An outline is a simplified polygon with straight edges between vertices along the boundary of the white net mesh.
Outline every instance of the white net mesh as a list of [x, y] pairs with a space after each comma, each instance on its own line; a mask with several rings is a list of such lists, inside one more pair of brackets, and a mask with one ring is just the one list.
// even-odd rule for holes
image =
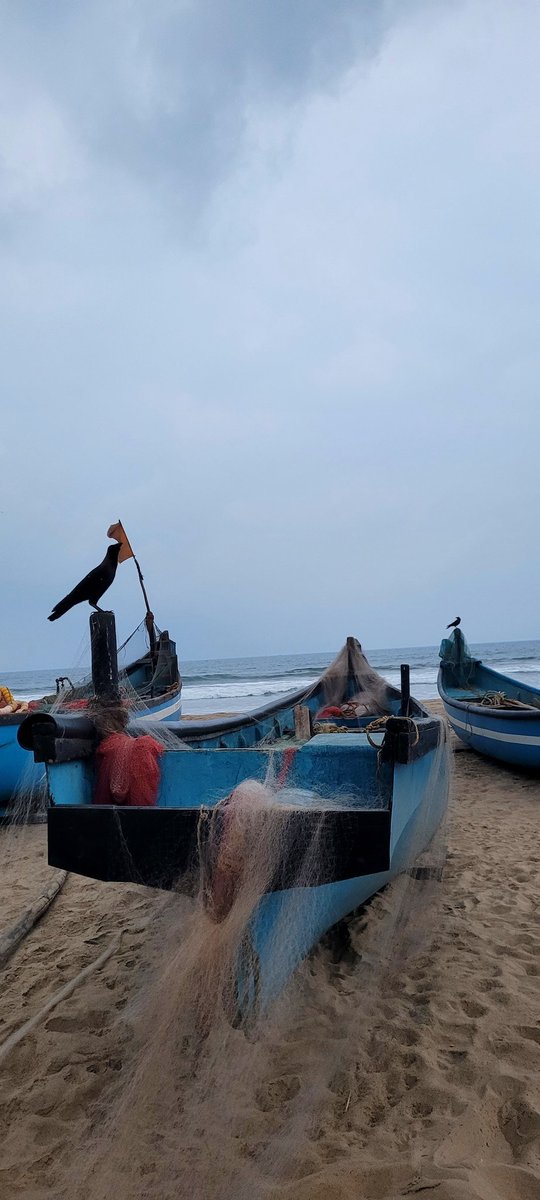
[[[362, 1127], [362, 1102], [377, 1062], [390, 1051], [386, 1028], [388, 1007], [403, 972], [424, 969], [438, 921], [438, 895], [446, 848], [443, 824], [426, 846], [443, 790], [448, 784], [448, 749], [443, 738], [433, 757], [414, 854], [423, 851], [418, 865], [398, 878], [350, 923], [344, 941], [349, 953], [336, 957], [339, 933], [319, 946], [290, 977], [272, 1003], [257, 1004], [267, 964], [295, 956], [300, 928], [317, 890], [306, 887], [320, 866], [322, 820], [333, 801], [283, 788], [277, 792], [271, 776], [264, 784], [246, 780], [235, 793], [234, 811], [223, 834], [223, 808], [203, 815], [206, 850], [201, 856], [199, 883], [194, 900], [172, 894], [159, 914], [154, 931], [152, 963], [129, 1012], [118, 1028], [125, 1059], [122, 1071], [96, 1109], [84, 1150], [84, 1175], [77, 1157], [77, 1188], [82, 1200], [103, 1200], [113, 1194], [120, 1200], [251, 1200], [252, 1196], [277, 1198], [286, 1182], [305, 1172], [329, 1107], [351, 1105], [359, 1125], [354, 1136], [368, 1137], [369, 1117]], [[263, 938], [256, 928], [274, 875], [288, 850], [290, 815], [307, 802], [320, 810], [321, 824], [315, 825], [298, 864], [297, 887], [284, 896]], [[358, 1053], [358, 1024], [363, 1028], [362, 1053]]]
[[[308, 1180], [323, 1137], [328, 1139], [327, 1155], [340, 1154], [339, 1138], [333, 1146], [328, 1111], [351, 1115], [342, 1125], [359, 1146], [372, 1136], [379, 1095], [377, 1070], [391, 1058], [393, 1005], [404, 978], [425, 970], [438, 921], [438, 895], [445, 852], [444, 825], [437, 820], [448, 781], [448, 751], [441, 724], [439, 743], [431, 755], [422, 808], [401, 874], [356, 916], [307, 953], [325, 926], [318, 879], [327, 851], [323, 823], [330, 810], [358, 807], [359, 798], [338, 785], [322, 794], [287, 786], [271, 752], [265, 781], [245, 780], [223, 804], [201, 813], [193, 896], [172, 893], [151, 906], [147, 891], [139, 889], [142, 913], [152, 911], [139, 964], [132, 967], [128, 1008], [117, 1013], [110, 990], [109, 1035], [118, 1068], [97, 1080], [65, 1154], [55, 1159], [55, 1195], [93, 1200], [296, 1200], [295, 1184]], [[355, 704], [364, 716], [395, 711], [396, 696], [351, 647], [327, 671], [319, 704]], [[294, 817], [301, 811], [315, 812], [286, 891], [270, 891], [293, 847]], [[106, 929], [122, 926], [122, 889], [107, 889], [112, 898]], [[373, 753], [374, 770], [379, 772], [373, 803], [387, 803], [388, 775]], [[186, 748], [176, 735], [152, 722], [142, 728], [176, 749]], [[141, 697], [124, 681], [123, 698], [132, 713], [141, 712]], [[22, 830], [15, 830], [18, 853]]]

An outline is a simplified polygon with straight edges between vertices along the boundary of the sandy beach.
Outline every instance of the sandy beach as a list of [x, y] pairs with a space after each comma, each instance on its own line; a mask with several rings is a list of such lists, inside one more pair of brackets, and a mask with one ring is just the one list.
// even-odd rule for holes
[[[239, 1031], [221, 1032], [211, 1051], [194, 1048], [174, 1019], [182, 996], [168, 967], [171, 930], [182, 915], [178, 901], [135, 886], [104, 885], [71, 875], [50, 909], [4, 967], [0, 999], [0, 1043], [42, 1010], [48, 1001], [109, 949], [111, 956], [41, 1018], [16, 1046], [1, 1052], [0, 1193], [4, 1200], [114, 1196], [116, 1200], [236, 1200], [240, 1197], [269, 1200], [387, 1200], [419, 1195], [424, 1200], [532, 1200], [540, 1198], [539, 816], [540, 782], [483, 761], [465, 748], [457, 747], [444, 874], [422, 892], [422, 882], [408, 881], [420, 927], [399, 922], [404, 893], [398, 882], [376, 899], [353, 925], [354, 958], [335, 964], [330, 947], [319, 949], [298, 973], [286, 1001], [254, 1040]], [[44, 826], [0, 832], [2, 928], [3, 933], [56, 874], [47, 867]], [[383, 971], [378, 966], [375, 948], [387, 930]]]

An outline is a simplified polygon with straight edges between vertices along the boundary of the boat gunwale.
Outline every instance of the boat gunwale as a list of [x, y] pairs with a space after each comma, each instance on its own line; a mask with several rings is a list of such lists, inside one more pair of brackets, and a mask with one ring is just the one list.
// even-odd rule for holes
[[[502, 720], [521, 721], [540, 721], [540, 707], [521, 708], [517, 709], [498, 707], [476, 703], [472, 700], [462, 700], [452, 696], [446, 689], [443, 681], [444, 669], [441, 665], [438, 673], [437, 688], [444, 705], [452, 706], [463, 712], [470, 712], [476, 715], [482, 715], [489, 720], [497, 722]], [[515, 689], [522, 687], [540, 698], [540, 690], [526, 684], [516, 686], [515, 680], [481, 664], [479, 664], [497, 680], [510, 684]]]
[[[172, 700], [182, 693], [182, 680], [179, 672], [177, 681], [169, 686], [166, 690], [153, 697], [137, 696], [145, 710], [153, 711], [156, 707]], [[37, 713], [45, 713], [49, 715], [57, 715], [49, 709], [34, 708], [19, 712], [7, 714], [0, 714], [0, 730], [5, 726], [21, 724], [27, 717]], [[139, 658], [125, 668], [121, 669], [120, 674], [129, 677], [129, 671], [133, 672], [144, 660]], [[65, 712], [59, 707], [58, 714], [64, 716], [70, 716], [69, 708]], [[35, 698], [40, 702], [44, 697]], [[143, 712], [141, 719], [145, 718]], [[71, 715], [75, 715], [75, 709]]]
[[[179, 719], [175, 722], [165, 722], [166, 726], [170, 731], [180, 737], [184, 734], [189, 741], [220, 733], [232, 733], [251, 726], [294, 707], [317, 693], [321, 683], [320, 679], [309, 688], [298, 689], [294, 692], [286, 693], [280, 698], [256, 709], [251, 710], [246, 713], [231, 713], [230, 715], [197, 720], [197, 716]], [[409, 715], [415, 721], [432, 721], [437, 719], [435, 714], [431, 713], [415, 698], [411, 696]], [[401, 691], [388, 685], [388, 696], [396, 700], [401, 700]], [[382, 714], [373, 712], [369, 719], [378, 719]], [[391, 712], [390, 716], [396, 717], [399, 715]], [[360, 725], [357, 732], [362, 732]]]

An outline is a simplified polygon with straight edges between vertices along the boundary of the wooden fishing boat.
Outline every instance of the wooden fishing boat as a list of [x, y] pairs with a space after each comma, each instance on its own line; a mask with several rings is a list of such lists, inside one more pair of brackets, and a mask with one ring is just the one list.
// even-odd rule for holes
[[[245, 716], [167, 723], [167, 743], [159, 758], [159, 776], [152, 806], [138, 807], [136, 788], [127, 804], [96, 803], [100, 774], [98, 736], [88, 721], [60, 721], [48, 714], [35, 714], [22, 726], [20, 738], [47, 767], [49, 792], [48, 839], [50, 864], [103, 880], [130, 881], [193, 894], [203, 873], [202, 895], [210, 920], [226, 920], [245, 871], [251, 867], [268, 836], [277, 850], [258, 881], [259, 891], [237, 956], [236, 1001], [241, 1014], [263, 1008], [276, 996], [303, 957], [326, 932], [402, 872], [412, 867], [431, 844], [447, 806], [448, 778], [444, 723], [409, 696], [408, 668], [402, 668], [402, 692], [390, 687], [368, 664], [357, 641], [350, 637], [342, 652], [316, 684]], [[272, 822], [267, 804], [257, 802], [264, 785], [271, 795]], [[108, 694], [97, 662], [97, 693]], [[250, 855], [246, 855], [246, 814], [250, 831]]]
[[471, 655], [461, 629], [456, 628], [451, 637], [442, 641], [440, 651], [441, 662], [438, 677], [438, 689], [451, 727], [461, 740], [483, 755], [509, 764], [536, 770], [540, 770], [540, 690], [493, 670]]
[[[180, 717], [182, 702], [181, 695], [182, 685], [175, 645], [167, 631], [160, 631], [153, 622], [152, 636], [148, 635], [148, 649], [124, 667], [119, 667], [120, 687], [133, 710], [133, 721], [142, 723], [171, 720]], [[28, 705], [23, 710], [0, 716], [0, 819], [9, 817], [14, 795], [21, 786], [30, 791], [44, 779], [44, 766], [34, 762], [18, 741], [18, 731], [28, 715]], [[67, 678], [56, 680], [56, 693], [31, 704], [33, 709], [65, 714], [83, 711], [94, 694], [90, 677], [74, 687]], [[145, 619], [120, 648], [118, 654], [121, 663], [133, 638], [149, 630]]]

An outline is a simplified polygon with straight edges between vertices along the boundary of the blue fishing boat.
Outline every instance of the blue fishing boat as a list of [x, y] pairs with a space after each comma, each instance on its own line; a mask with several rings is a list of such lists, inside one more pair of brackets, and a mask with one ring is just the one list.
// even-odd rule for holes
[[[150, 635], [146, 618], [118, 650], [120, 688], [132, 711], [133, 721], [138, 722], [174, 720], [180, 716], [182, 703], [181, 694], [182, 686], [175, 645], [167, 631], [160, 631], [153, 621]], [[20, 787], [30, 792], [46, 777], [43, 765], [36, 763], [18, 742], [18, 731], [28, 715], [28, 705], [24, 704], [18, 711], [0, 714], [0, 819], [9, 817], [15, 795]], [[66, 714], [84, 711], [93, 696], [93, 684], [90, 677], [74, 687], [66, 677], [56, 680], [56, 692], [32, 704], [40, 710]], [[144, 653], [122, 666], [133, 640], [146, 634], [149, 644]]]
[[438, 677], [438, 689], [451, 727], [463, 742], [485, 756], [502, 761], [506, 764], [540, 770], [540, 690], [498, 672], [484, 665], [481, 660], [471, 655], [461, 629], [455, 628], [451, 637], [443, 639], [439, 653], [441, 661]]
[[[391, 688], [368, 664], [356, 639], [352, 638], [316, 684], [247, 715], [167, 723], [166, 747], [159, 747], [155, 794], [145, 807], [133, 788], [127, 803], [110, 803], [114, 795], [104, 796], [99, 735], [87, 720], [61, 721], [49, 714], [35, 714], [21, 727], [20, 738], [47, 767], [49, 795], [48, 834], [49, 864], [105, 881], [128, 881], [197, 895], [215, 926], [233, 919], [235, 901], [248, 878], [253, 892], [235, 963], [235, 1012], [244, 1017], [264, 1008], [277, 996], [299, 963], [324, 934], [400, 873], [412, 869], [432, 843], [447, 806], [448, 778], [444, 722], [427, 711], [409, 693], [408, 668], [402, 668], [402, 691]], [[97, 662], [96, 693], [107, 696], [107, 683]], [[123, 736], [138, 735], [129, 724]]]

